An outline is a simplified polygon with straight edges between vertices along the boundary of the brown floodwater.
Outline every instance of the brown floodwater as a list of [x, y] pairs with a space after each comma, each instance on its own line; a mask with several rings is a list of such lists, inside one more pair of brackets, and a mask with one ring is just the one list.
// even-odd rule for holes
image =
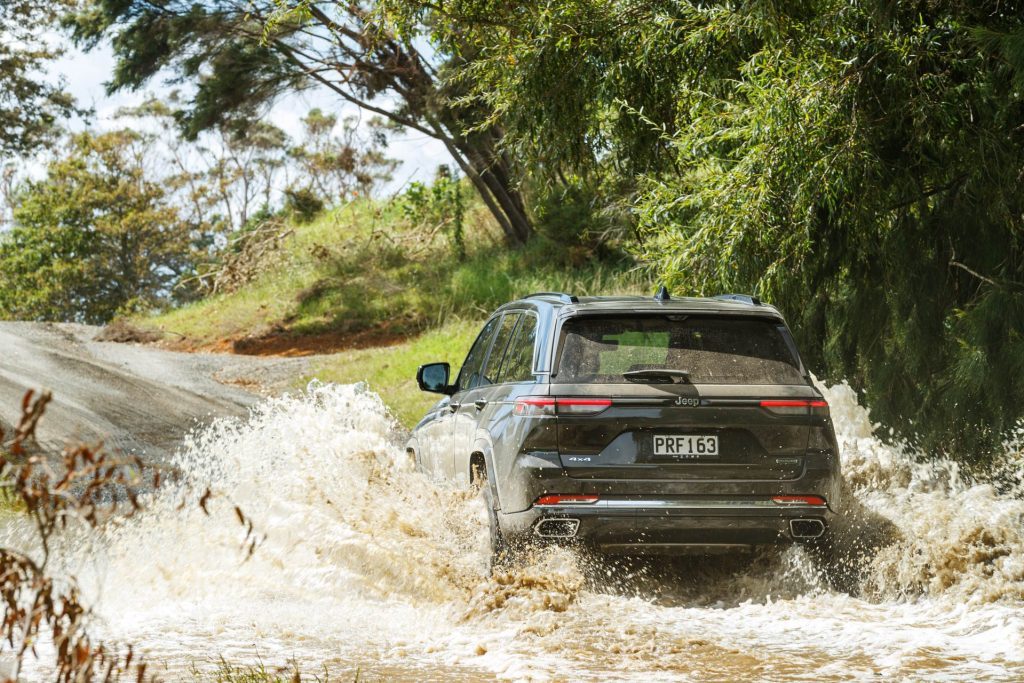
[[[478, 495], [433, 483], [411, 469], [394, 422], [378, 398], [361, 386], [314, 385], [302, 394], [267, 400], [246, 420], [223, 420], [190, 436], [176, 462], [199, 490], [210, 484], [218, 495], [208, 517], [193, 506], [179, 507], [181, 491], [166, 491], [151, 501], [149, 512], [97, 537], [70, 539], [60, 558], [65, 572], [76, 575], [96, 613], [95, 631], [105, 639], [136, 643], [167, 681], [216, 670], [219, 660], [275, 668], [296, 660], [305, 673], [337, 680], [416, 680], [635, 680], [639, 681], [804, 680], [1024, 680], [1024, 498], [1020, 444], [1008, 441], [1001, 475], [992, 481], [967, 481], [951, 460], [925, 460], [876, 439], [868, 415], [845, 384], [826, 389], [839, 437], [852, 512], [843, 538], [849, 549], [841, 588], [832, 588], [815, 562], [799, 547], [735, 557], [598, 563], [559, 549], [539, 551], [517, 570], [492, 576], [485, 571], [486, 519]], [[234, 516], [234, 503], [246, 510], [265, 539], [251, 559], [241, 551], [242, 532]]]

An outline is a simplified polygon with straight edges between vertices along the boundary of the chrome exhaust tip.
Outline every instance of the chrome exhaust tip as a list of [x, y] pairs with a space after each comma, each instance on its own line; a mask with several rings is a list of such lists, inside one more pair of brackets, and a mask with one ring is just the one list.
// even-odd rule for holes
[[575, 536], [578, 530], [580, 523], [580, 519], [570, 518], [551, 518], [542, 520], [535, 526], [535, 533], [542, 538], [571, 538]]
[[816, 519], [794, 519], [789, 522], [792, 537], [799, 539], [813, 539], [821, 537], [824, 533], [825, 529], [824, 523], [820, 520]]

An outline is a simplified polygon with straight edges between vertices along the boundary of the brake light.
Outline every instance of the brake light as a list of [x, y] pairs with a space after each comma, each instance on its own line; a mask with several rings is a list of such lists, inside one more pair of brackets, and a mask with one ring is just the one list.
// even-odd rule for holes
[[514, 403], [513, 414], [517, 416], [528, 416], [551, 415], [555, 415], [555, 401], [553, 398], [541, 397], [518, 398]]
[[533, 505], [538, 506], [572, 505], [596, 503], [599, 499], [599, 495], [581, 494], [553, 494], [539, 497]]
[[542, 397], [527, 397], [518, 399], [514, 403], [513, 414], [517, 416], [534, 416], [562, 414], [567, 415], [584, 415], [600, 413], [612, 405], [612, 400], [605, 398], [564, 398]]
[[760, 400], [760, 407], [768, 410], [773, 413], [787, 415], [805, 415], [809, 414], [825, 416], [829, 415], [829, 407], [826, 401], [819, 399], [773, 399], [771, 400]]
[[611, 399], [571, 398], [559, 398], [555, 400], [556, 412], [558, 414], [580, 415], [587, 414], [596, 414], [601, 412], [613, 405]]
[[823, 506], [827, 505], [825, 499], [820, 496], [812, 495], [779, 495], [772, 498], [773, 502], [780, 505], [800, 505]]

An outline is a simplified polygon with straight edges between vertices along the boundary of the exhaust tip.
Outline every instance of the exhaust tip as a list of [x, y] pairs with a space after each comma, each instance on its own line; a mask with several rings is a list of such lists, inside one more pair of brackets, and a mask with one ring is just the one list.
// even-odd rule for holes
[[794, 519], [789, 522], [792, 537], [800, 539], [812, 539], [821, 537], [824, 533], [825, 529], [824, 523], [820, 520], [816, 519]]
[[552, 518], [541, 520], [536, 526], [535, 531], [538, 536], [544, 538], [571, 538], [575, 536], [578, 530], [580, 523], [580, 519], [568, 518]]

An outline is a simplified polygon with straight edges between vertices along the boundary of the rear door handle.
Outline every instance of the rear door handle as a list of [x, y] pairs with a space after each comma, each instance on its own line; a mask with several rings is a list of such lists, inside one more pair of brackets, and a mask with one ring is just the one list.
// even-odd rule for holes
[[474, 404], [478, 410], [483, 410], [489, 402], [485, 399], [479, 399], [474, 402]]

